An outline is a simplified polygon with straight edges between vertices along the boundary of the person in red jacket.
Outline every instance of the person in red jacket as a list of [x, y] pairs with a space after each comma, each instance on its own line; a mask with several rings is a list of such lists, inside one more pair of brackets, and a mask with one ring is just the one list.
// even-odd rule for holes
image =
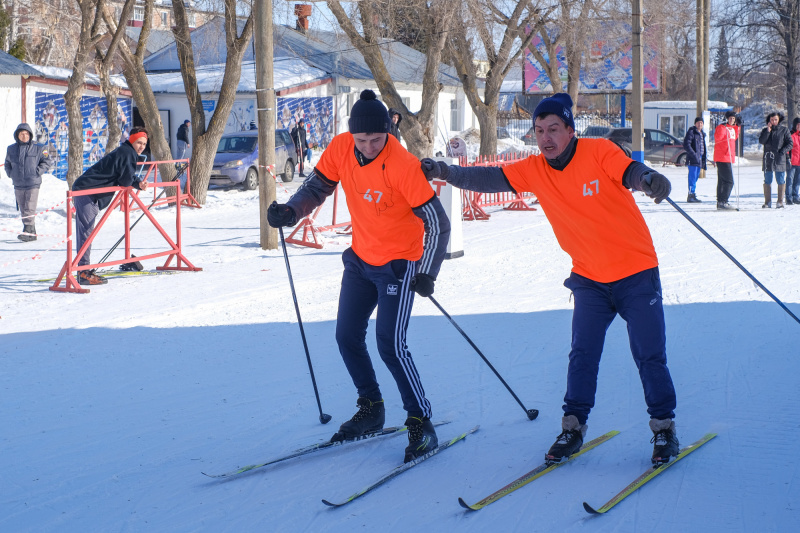
[[344, 267], [336, 326], [336, 338], [340, 353], [358, 393], [358, 412], [341, 426], [331, 441], [351, 440], [382, 429], [385, 421], [384, 402], [365, 341], [369, 319], [377, 306], [376, 331], [378, 352], [396, 382], [406, 411], [409, 443], [403, 459], [408, 462], [437, 448], [438, 440], [431, 419], [432, 410], [406, 343], [406, 335], [415, 293], [426, 298], [433, 293], [434, 283], [445, 255], [450, 232], [450, 224], [443, 207], [420, 168], [418, 159], [403, 147], [390, 132], [390, 118], [386, 108], [371, 90], [364, 90], [352, 108], [348, 122], [349, 132], [337, 135], [326, 148], [310, 176], [286, 204], [272, 203], [266, 216], [271, 227], [292, 226], [315, 209], [342, 183], [352, 224], [352, 246], [341, 255]]
[[658, 466], [678, 455], [679, 445], [674, 425], [676, 394], [667, 365], [665, 324], [657, 256], [647, 224], [629, 189], [642, 191], [659, 203], [668, 197], [672, 186], [666, 177], [629, 157], [609, 139], [576, 138], [571, 98], [564, 92], [540, 101], [533, 114], [536, 141], [541, 153], [504, 167], [459, 167], [423, 158], [421, 164], [427, 178], [444, 180], [456, 187], [481, 192], [531, 192], [536, 195], [562, 249], [572, 258], [573, 269], [564, 284], [574, 295], [571, 344], [563, 409], [562, 431], [544, 458], [550, 464], [564, 461], [580, 449], [587, 430], [587, 419], [595, 403], [599, 366], [607, 329], [618, 314], [626, 321], [631, 350], [642, 383], [654, 444], [651, 461]]
[[732, 111], [726, 111], [725, 116], [726, 122], [717, 126], [714, 133], [714, 161], [717, 168], [718, 179], [717, 184], [717, 210], [736, 210], [728, 202], [734, 183], [732, 167], [736, 160], [736, 149], [739, 136], [739, 126], [735, 125], [737, 115]]
[[786, 201], [787, 205], [800, 205], [800, 118], [794, 118], [791, 132], [793, 143], [793, 148], [790, 153], [791, 156], [790, 161], [791, 165], [788, 169], [786, 183]]

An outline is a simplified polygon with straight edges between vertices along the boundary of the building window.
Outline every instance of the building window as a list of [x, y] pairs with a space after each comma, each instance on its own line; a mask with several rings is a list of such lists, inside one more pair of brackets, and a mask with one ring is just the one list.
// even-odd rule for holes
[[462, 129], [460, 123], [459, 103], [457, 99], [454, 99], [450, 101], [451, 116], [450, 119], [450, 130], [455, 132], [456, 131], [461, 131]]
[[187, 13], [188, 23], [188, 27], [192, 28], [196, 27], [195, 20], [195, 14], [190, 12], [191, 13]]
[[143, 21], [144, 19], [144, 11], [145, 11], [144, 7], [134, 6], [133, 15], [133, 20], [136, 21]]
[[161, 25], [165, 27], [169, 26], [168, 25], [168, 15], [166, 11], [161, 13]]
[[404, 105], [407, 109], [410, 109], [410, 97], [401, 97], [401, 99]]

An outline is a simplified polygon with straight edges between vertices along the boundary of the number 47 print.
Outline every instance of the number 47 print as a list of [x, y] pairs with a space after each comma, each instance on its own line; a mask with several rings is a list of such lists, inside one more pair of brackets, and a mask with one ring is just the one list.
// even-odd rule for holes
[[[365, 193], [363, 198], [371, 203], [373, 200], [373, 197], [371, 193], [371, 189], [367, 189]], [[378, 196], [374, 200], [377, 203], [379, 203], [381, 199], [383, 193], [380, 191], [375, 190], [374, 193]]]
[[583, 196], [591, 196], [595, 194], [599, 194], [599, 180], [592, 180], [588, 185], [594, 185], [594, 191], [586, 184], [584, 184], [583, 189]]

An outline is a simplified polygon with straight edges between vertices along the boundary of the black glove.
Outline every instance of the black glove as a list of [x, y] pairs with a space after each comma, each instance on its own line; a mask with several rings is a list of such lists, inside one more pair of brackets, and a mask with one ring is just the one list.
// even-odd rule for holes
[[648, 196], [655, 199], [656, 204], [661, 203], [664, 199], [668, 197], [671, 191], [671, 183], [666, 177], [656, 172], [651, 172], [649, 175], [649, 184], [647, 181], [643, 180], [641, 184], [642, 191]]
[[297, 221], [295, 212], [291, 207], [285, 204], [279, 204], [274, 201], [269, 207], [267, 211], [267, 219], [270, 226], [274, 228], [277, 228], [295, 225]]
[[411, 289], [422, 297], [428, 297], [432, 295], [434, 291], [434, 279], [430, 276], [424, 273], [420, 273], [411, 278]]
[[430, 181], [434, 179], [441, 179], [446, 181], [449, 174], [449, 169], [447, 164], [443, 162], [435, 161], [429, 158], [425, 158], [421, 160], [421, 168], [427, 180]]

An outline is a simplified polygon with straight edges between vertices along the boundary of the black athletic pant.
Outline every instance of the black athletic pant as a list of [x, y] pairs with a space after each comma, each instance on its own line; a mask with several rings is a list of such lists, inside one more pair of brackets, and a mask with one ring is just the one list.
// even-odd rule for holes
[[727, 203], [734, 185], [734, 181], [731, 163], [721, 162], [716, 162], [718, 178], [717, 187], [717, 203]]

